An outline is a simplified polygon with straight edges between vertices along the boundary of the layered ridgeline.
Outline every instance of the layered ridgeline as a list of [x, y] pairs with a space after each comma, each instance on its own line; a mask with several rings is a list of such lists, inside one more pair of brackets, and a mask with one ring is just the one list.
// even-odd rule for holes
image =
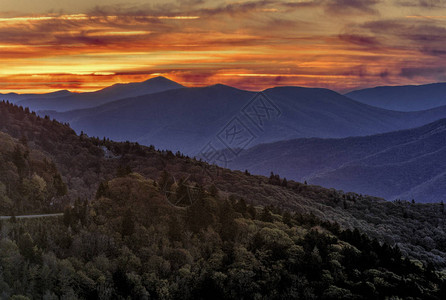
[[0, 99], [6, 100], [31, 109], [36, 111], [43, 110], [66, 111], [70, 110], [95, 107], [100, 105], [120, 99], [160, 92], [173, 89], [182, 88], [183, 86], [175, 82], [169, 80], [163, 77], [156, 77], [145, 81], [125, 84], [116, 84], [98, 91], [82, 93], [71, 93], [67, 91], [61, 91], [53, 93], [40, 95], [36, 94], [27, 94], [23, 95], [11, 94], [0, 94]]
[[4, 94], [0, 93], [0, 99], [11, 102], [12, 103], [16, 103], [23, 100], [27, 100], [43, 98], [50, 99], [64, 97], [74, 94], [67, 90], [61, 90], [55, 92], [40, 94], [26, 94], [8, 93]]
[[79, 298], [84, 299], [179, 299], [324, 298], [328, 299], [351, 298], [384, 298], [443, 299], [445, 292], [445, 282], [434, 268], [445, 266], [446, 237], [444, 206], [403, 203], [390, 203], [378, 199], [287, 181], [277, 176], [270, 178], [219, 168], [167, 151], [162, 152], [133, 143], [119, 143], [76, 135], [68, 126], [29, 113], [11, 104], [0, 103], [0, 130], [14, 137], [21, 136], [32, 151], [38, 151], [54, 161], [68, 187], [68, 195], [75, 198], [82, 191], [88, 198], [74, 200], [72, 207], [66, 207], [63, 218], [49, 218], [1, 221], [0, 258], [0, 289], [4, 298], [33, 299]]
[[[237, 140], [248, 140], [249, 144], [241, 143], [230, 143], [230, 147], [247, 147], [257, 144], [304, 137], [316, 137], [333, 138], [368, 135], [415, 127], [446, 117], [446, 107], [420, 112], [407, 113], [391, 111], [373, 107], [357, 102], [330, 90], [293, 87], [284, 87], [268, 89], [263, 92], [269, 98], [261, 100], [255, 97], [256, 93], [245, 91], [222, 85], [216, 85], [202, 88], [185, 88], [120, 100], [94, 108], [60, 113], [44, 112], [60, 121], [69, 123], [78, 132], [84, 131], [90, 135], [110, 138], [121, 141], [130, 140], [147, 145], [154, 144], [163, 149], [178, 150], [194, 156], [209, 142], [224, 134], [223, 130], [231, 130], [235, 124], [237, 132], [243, 131], [242, 137]], [[223, 143], [214, 147], [223, 148]]]
[[[243, 198], [248, 204], [265, 206], [272, 205], [288, 211], [314, 215], [322, 220], [340, 223], [342, 228], [357, 228], [372, 238], [378, 238], [381, 242], [385, 241], [392, 245], [398, 245], [403, 253], [424, 262], [430, 261], [437, 265], [446, 265], [446, 246], [445, 214], [443, 206], [439, 204], [412, 204], [408, 202], [387, 202], [381, 199], [328, 189], [284, 180], [276, 175], [272, 178], [250, 175], [244, 172], [232, 171], [214, 166], [167, 151], [157, 151], [152, 147], [145, 147], [135, 143], [118, 143], [107, 140], [79, 136], [69, 127], [47, 118], [41, 118], [9, 104], [0, 103], [0, 130], [16, 138], [26, 137], [29, 147], [43, 153], [54, 162], [68, 188], [68, 195], [73, 199], [90, 199], [96, 195], [100, 184], [111, 180], [117, 175], [122, 176], [132, 171], [157, 182], [163, 177], [161, 186], [164, 197], [168, 196], [172, 204], [189, 199], [175, 198], [175, 193], [185, 194], [185, 186], [197, 186], [209, 191], [213, 190], [212, 185], [217, 188], [222, 199], [233, 195], [236, 199]], [[124, 187], [121, 194], [124, 202], [127, 193]]]
[[410, 200], [414, 199], [421, 202], [440, 202], [446, 200], [446, 160], [446, 118], [418, 128], [371, 136], [340, 139], [298, 139], [274, 143], [259, 145], [242, 152], [227, 165], [231, 168], [245, 170], [258, 174], [268, 175], [272, 170], [287, 178], [344, 190], [383, 197], [389, 200], [401, 199]]
[[353, 91], [346, 94], [346, 96], [359, 102], [386, 109], [400, 111], [417, 111], [429, 109], [446, 105], [446, 83], [433, 83], [435, 84], [400, 86], [385, 86]]

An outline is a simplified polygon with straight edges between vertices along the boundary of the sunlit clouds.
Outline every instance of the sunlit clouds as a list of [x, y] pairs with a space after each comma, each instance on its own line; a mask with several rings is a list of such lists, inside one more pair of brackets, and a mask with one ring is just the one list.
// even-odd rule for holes
[[[446, 8], [439, 3], [429, 6], [423, 1], [361, 1], [357, 0], [257, 1], [136, 1], [130, 5], [116, 1], [81, 1], [78, 8], [71, 5], [50, 8], [51, 2], [43, 0], [42, 6], [48, 11], [28, 11], [26, 6], [0, 12], [0, 92], [46, 92], [61, 89], [76, 91], [91, 91], [119, 82], [141, 81], [154, 76], [162, 75], [189, 86], [199, 86], [221, 83], [252, 90], [259, 90], [273, 86], [292, 85], [325, 87], [343, 91], [359, 87], [402, 84], [418, 84], [446, 80]], [[5, 9], [13, 6], [5, 0]]]

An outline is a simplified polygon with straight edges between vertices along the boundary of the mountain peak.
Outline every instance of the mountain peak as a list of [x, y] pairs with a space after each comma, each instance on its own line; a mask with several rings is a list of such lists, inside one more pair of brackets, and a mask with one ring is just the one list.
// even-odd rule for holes
[[213, 87], [229, 87], [229, 86], [224, 84], [218, 83], [210, 86]]
[[51, 95], [58, 96], [68, 95], [73, 94], [70, 91], [65, 89], [66, 90], [60, 90], [53, 92], [47, 94], [47, 95]]
[[219, 83], [203, 87], [209, 89], [226, 90], [239, 90], [246, 91], [232, 86]]
[[141, 82], [119, 83], [110, 86], [96, 92], [107, 91], [111, 91], [115, 92], [117, 91], [124, 92], [122, 91], [133, 93], [131, 92], [140, 89], [144, 90], [148, 88], [149, 89], [155, 89], [146, 92], [148, 93], [157, 92], [158, 90], [161, 91], [168, 89], [178, 88], [185, 87], [180, 84], [176, 82], [162, 76], [157, 76]]
[[143, 82], [146, 83], [168, 83], [180, 85], [180, 84], [163, 76], [155, 76], [157, 77], [153, 77]]

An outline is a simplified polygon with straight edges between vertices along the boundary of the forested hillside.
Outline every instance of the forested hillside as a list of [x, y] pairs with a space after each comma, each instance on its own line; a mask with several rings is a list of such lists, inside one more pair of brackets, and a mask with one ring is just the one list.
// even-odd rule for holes
[[0, 132], [0, 215], [18, 214], [59, 211], [67, 204], [65, 196], [67, 192], [67, 188], [60, 175], [54, 163], [39, 151], [29, 148], [26, 138], [23, 138], [19, 141], [13, 138], [6, 133]]
[[337, 224], [322, 222], [312, 215], [304, 215], [290, 211], [282, 211], [276, 207], [255, 208], [236, 196], [226, 199], [215, 187], [209, 190], [201, 189], [195, 198], [194, 203], [186, 208], [171, 206], [163, 195], [164, 175], [158, 181], [148, 180], [136, 173], [131, 173], [103, 183], [91, 204], [77, 202], [73, 208], [66, 209], [63, 218], [20, 222], [9, 221], [2, 223], [2, 238], [0, 242], [0, 288], [4, 298], [14, 295], [28, 298], [63, 299], [199, 299], [340, 299], [382, 299], [388, 297], [419, 299], [441, 299], [445, 294], [445, 282], [430, 265], [423, 266], [404, 258], [398, 248], [372, 240], [358, 231], [341, 230]]
[[221, 168], [168, 151], [160, 151], [131, 142], [120, 143], [76, 134], [66, 125], [38, 116], [16, 106], [2, 102], [0, 106], [0, 130], [17, 139], [26, 139], [29, 148], [40, 152], [54, 162], [68, 188], [68, 195], [74, 207], [66, 209], [63, 218], [3, 222], [0, 241], [1, 285], [5, 296], [20, 295], [37, 298], [69, 297], [114, 299], [128, 295], [135, 298], [205, 298], [209, 295], [222, 298], [252, 298], [262, 294], [279, 299], [300, 295], [304, 298], [324, 297], [329, 298], [370, 296], [381, 298], [386, 296], [442, 298], [442, 284], [438, 271], [446, 266], [446, 231], [444, 207], [440, 204], [418, 204], [403, 202], [386, 202], [381, 199], [293, 182], [273, 173], [270, 178]]

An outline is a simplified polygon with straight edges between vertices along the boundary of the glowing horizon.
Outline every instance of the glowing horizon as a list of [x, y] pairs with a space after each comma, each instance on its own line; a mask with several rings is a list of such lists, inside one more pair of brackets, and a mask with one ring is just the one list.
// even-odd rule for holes
[[0, 16], [0, 93], [45, 93], [66, 89], [76, 92], [95, 91], [113, 84], [141, 81], [160, 75], [187, 86], [204, 86], [219, 83], [250, 90], [261, 90], [275, 86], [293, 85], [311, 87], [324, 87], [339, 91], [383, 85], [421, 84], [446, 81], [446, 5], [439, 1], [398, 0], [380, 1], [339, 0], [275, 1], [191, 1], [182, 2], [138, 1], [128, 5], [118, 0], [107, 1], [93, 0], [80, 0], [77, 6], [62, 2], [59, 7], [53, 7], [54, 1], [42, 0], [38, 8], [31, 0], [24, 0], [21, 8], [13, 0], [3, 0]]

